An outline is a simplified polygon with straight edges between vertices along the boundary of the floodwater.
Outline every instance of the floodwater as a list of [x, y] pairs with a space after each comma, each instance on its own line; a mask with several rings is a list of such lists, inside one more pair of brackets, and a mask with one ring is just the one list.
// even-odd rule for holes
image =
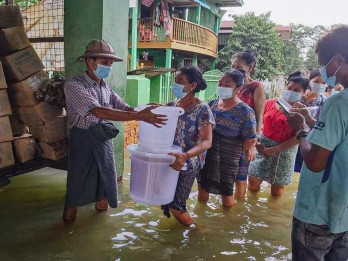
[[93, 204], [79, 208], [78, 219], [74, 224], [65, 225], [61, 218], [64, 199], [66, 172], [54, 169], [47, 168], [12, 178], [11, 184], [0, 189], [0, 261], [13, 260], [97, 260], [143, 260], [147, 261], [160, 260], [290, 260], [290, 234], [292, 210], [297, 187], [298, 175], [295, 175], [295, 183], [287, 187], [285, 195], [279, 198], [271, 198], [268, 184], [263, 184], [262, 190], [258, 195], [248, 194], [246, 200], [240, 200], [230, 209], [222, 209], [219, 196], [212, 196], [207, 204], [197, 203], [196, 184], [190, 196], [188, 208], [196, 223], [190, 227], [182, 227], [172, 218], [168, 219], [162, 215], [159, 207], [142, 205], [134, 202], [129, 198], [129, 173], [124, 176], [124, 184], [119, 188], [120, 206], [103, 213], [95, 213]]

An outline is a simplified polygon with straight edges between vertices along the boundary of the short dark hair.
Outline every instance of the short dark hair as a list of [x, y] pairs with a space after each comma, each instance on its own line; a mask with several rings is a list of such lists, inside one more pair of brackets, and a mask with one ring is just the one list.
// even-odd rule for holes
[[257, 61], [255, 53], [251, 51], [242, 51], [237, 53], [232, 56], [232, 59], [239, 58], [237, 59], [241, 59], [248, 65], [252, 64], [256, 65], [256, 61]]
[[204, 78], [203, 79], [203, 75], [200, 70], [196, 67], [190, 66], [192, 67], [181, 67], [179, 70], [179, 72], [183, 73], [187, 78], [190, 83], [196, 82], [197, 86], [194, 91], [196, 93], [207, 88], [207, 84]]
[[306, 91], [309, 87], [309, 79], [302, 76], [297, 76], [299, 77], [293, 77], [288, 80], [290, 84], [290, 82], [292, 82], [300, 84], [304, 91]]
[[247, 65], [253, 65], [253, 71], [252, 69], [251, 74], [254, 74], [254, 69], [256, 65], [257, 59], [256, 54], [254, 52], [250, 51], [242, 51], [237, 53], [232, 56], [232, 60], [236, 58], [239, 59], [243, 60]]
[[245, 73], [245, 71], [244, 70], [240, 70], [235, 69], [228, 71], [224, 73], [224, 74], [228, 76], [236, 83], [238, 87], [242, 85], [244, 85]]
[[323, 64], [321, 65], [326, 65], [336, 54], [340, 54], [345, 57], [345, 60], [347, 64], [348, 62], [348, 27], [347, 25], [343, 25], [333, 29], [323, 36], [318, 42], [316, 48], [316, 54], [320, 53], [320, 55], [323, 59]]
[[309, 78], [309, 80], [311, 80], [319, 76], [321, 76], [319, 69], [315, 69], [311, 71]]
[[291, 78], [296, 77], [301, 77], [308, 78], [309, 73], [310, 72], [304, 69], [300, 69], [302, 70], [298, 70], [290, 74], [289, 75], [287, 79], [287, 81], [290, 81]]

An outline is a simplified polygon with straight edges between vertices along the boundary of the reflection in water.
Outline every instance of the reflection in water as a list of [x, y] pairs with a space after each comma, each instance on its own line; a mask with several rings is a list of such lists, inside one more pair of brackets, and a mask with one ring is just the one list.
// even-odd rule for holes
[[128, 195], [129, 189], [129, 175], [125, 176], [124, 185], [119, 189], [120, 207], [104, 213], [95, 213], [93, 204], [79, 209], [77, 223], [66, 225], [60, 220], [64, 197], [66, 173], [47, 168], [31, 174], [26, 174], [12, 179], [12, 184], [0, 190], [0, 203], [3, 210], [0, 215], [0, 260], [150, 260], [231, 260], [290, 260], [290, 238], [291, 216], [298, 178], [296, 175], [296, 183], [288, 187], [284, 196], [279, 198], [270, 197], [270, 187], [264, 183], [259, 195], [248, 193], [246, 200], [239, 200], [231, 209], [222, 209], [220, 197], [212, 195], [207, 204], [197, 203], [197, 190], [193, 191], [188, 202], [188, 208], [196, 223], [189, 227], [182, 227], [173, 218], [169, 219], [163, 216], [159, 206], [147, 206], [131, 201]]

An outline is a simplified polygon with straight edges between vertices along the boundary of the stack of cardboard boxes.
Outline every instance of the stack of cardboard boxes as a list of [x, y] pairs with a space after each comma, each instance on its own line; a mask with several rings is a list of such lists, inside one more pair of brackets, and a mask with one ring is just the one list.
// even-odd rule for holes
[[12, 113], [10, 103], [8, 97], [7, 90], [7, 86], [2, 68], [1, 63], [0, 64], [0, 169], [14, 164], [15, 162], [11, 142], [13, 139], [13, 135], [11, 129], [10, 121], [9, 117]]
[[[8, 87], [8, 98], [6, 89], [6, 81], [0, 85], [0, 117], [6, 117], [6, 119], [0, 119], [1, 124], [11, 124], [8, 135], [0, 140], [8, 143], [9, 137], [15, 135], [13, 145], [17, 161], [22, 163], [35, 158], [36, 150], [35, 138], [41, 148], [39, 154], [41, 157], [56, 160], [66, 157], [67, 152], [66, 143], [66, 118], [64, 109], [62, 109], [45, 101], [40, 102], [35, 97], [36, 91], [46, 86], [48, 82], [48, 77], [47, 73], [43, 71], [44, 67], [39, 57], [31, 45], [24, 28], [20, 8], [16, 6], [0, 6], [0, 57]], [[25, 124], [29, 129], [30, 134], [25, 133], [26, 129], [21, 122]], [[3, 104], [7, 104], [7, 109], [5, 110]], [[10, 120], [7, 116], [13, 114]], [[3, 103], [2, 100], [7, 101]]]
[[125, 150], [128, 145], [137, 144], [139, 143], [139, 122], [137, 121], [126, 121], [124, 125], [124, 149], [125, 147]]

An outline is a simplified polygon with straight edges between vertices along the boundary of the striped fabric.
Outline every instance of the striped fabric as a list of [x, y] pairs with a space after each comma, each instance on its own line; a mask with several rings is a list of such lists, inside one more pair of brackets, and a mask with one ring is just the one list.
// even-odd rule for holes
[[89, 77], [85, 71], [82, 75], [73, 78], [66, 81], [64, 87], [64, 91], [66, 98], [67, 114], [70, 127], [76, 127], [84, 129], [88, 129], [92, 125], [98, 122], [99, 119], [90, 113], [90, 110], [96, 107], [103, 107], [116, 109], [125, 111], [132, 107], [127, 104], [102, 80], [100, 84], [99, 84]]
[[213, 135], [213, 139], [212, 146], [207, 152], [205, 164], [198, 177], [199, 183], [207, 192], [220, 195], [233, 195], [233, 186], [238, 172], [239, 164], [239, 160], [242, 152], [242, 148], [243, 142], [241, 138], [226, 137], [214, 131]]

